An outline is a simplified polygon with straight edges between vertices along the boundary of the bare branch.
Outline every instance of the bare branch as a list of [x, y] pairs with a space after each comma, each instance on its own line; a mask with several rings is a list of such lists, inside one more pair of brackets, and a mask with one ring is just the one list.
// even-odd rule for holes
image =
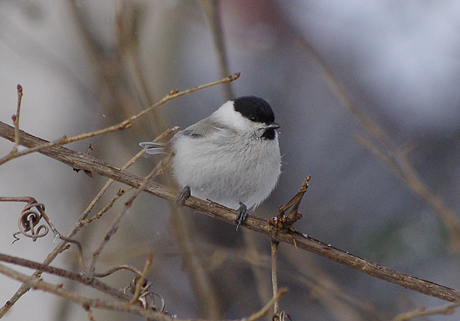
[[15, 257], [0, 253], [0, 261], [18, 265], [29, 268], [38, 270], [74, 281], [90, 286], [98, 290], [110, 295], [115, 298], [128, 301], [131, 297], [120, 291], [94, 278], [90, 283], [84, 275], [59, 268], [54, 267], [40, 263], [21, 258]]
[[[299, 248], [319, 255], [367, 274], [412, 290], [444, 300], [454, 302], [460, 300], [460, 292], [456, 290], [411, 276], [377, 264], [340, 250], [322, 242], [295, 231], [278, 231], [266, 220], [250, 216], [244, 226], [249, 229], [265, 235], [277, 241], [291, 244]], [[137, 176], [108, 164], [89, 155], [73, 151], [61, 146], [54, 146], [39, 151], [40, 153], [64, 163], [74, 168], [86, 169], [96, 174], [113, 179], [124, 184], [137, 188], [144, 182], [144, 178]], [[218, 219], [233, 225], [237, 216], [236, 211], [217, 206], [210, 202], [191, 197], [183, 205], [203, 213], [213, 218]], [[150, 181], [145, 187], [144, 191], [170, 201], [175, 201], [178, 192], [158, 183]], [[30, 148], [47, 142], [46, 141], [21, 131], [20, 136], [23, 145]], [[0, 136], [13, 141], [14, 137], [14, 128], [0, 121]]]
[[[222, 77], [229, 74], [228, 61], [225, 45], [221, 20], [218, 0], [200, 0], [199, 2], [204, 10], [209, 22], [214, 44], [216, 51], [220, 73]], [[227, 100], [234, 98], [232, 89], [230, 83], [225, 83], [222, 87], [224, 91], [224, 95]]]
[[[60, 234], [60, 237], [63, 241], [59, 243], [47, 257], [44, 261], [43, 264], [47, 265], [51, 263], [59, 253], [66, 249], [68, 245], [67, 242], [71, 242], [78, 247], [78, 256], [80, 265], [84, 271], [87, 271], [83, 261], [82, 250], [80, 243], [71, 239], [87, 222], [85, 221], [89, 214], [96, 204], [114, 182], [114, 180], [110, 178], [104, 186], [90, 203], [78, 219], [74, 227], [69, 231], [65, 237]], [[30, 289], [27, 285], [23, 284], [5, 304], [4, 306], [0, 308], [0, 318]], [[105, 272], [93, 274], [96, 277], [103, 277], [122, 269], [129, 269], [138, 275], [142, 274], [138, 270], [131, 266], [123, 265], [111, 269]], [[145, 150], [142, 150], [137, 154], [121, 168], [123, 170], [129, 167], [140, 157], [144, 154]], [[178, 129], [176, 127], [167, 130], [154, 139], [154, 141], [158, 141], [169, 135], [173, 131]], [[42, 270], [37, 270], [32, 276], [38, 277], [42, 274]]]
[[393, 321], [405, 321], [409, 320], [423, 316], [436, 315], [451, 315], [455, 313], [455, 309], [460, 306], [460, 303], [453, 303], [455, 304], [450, 304], [445, 306], [431, 309], [428, 309], [423, 307], [415, 310], [400, 314], [396, 315], [392, 320]]
[[158, 102], [144, 110], [115, 125], [87, 133], [83, 133], [75, 136], [69, 137], [65, 136], [53, 142], [45, 142], [41, 145], [37, 145], [31, 148], [21, 151], [13, 150], [4, 157], [0, 159], [0, 165], [1, 165], [15, 158], [29, 154], [47, 148], [59, 145], [63, 145], [82, 140], [108, 133], [129, 128], [132, 124], [132, 122], [140, 118], [169, 101], [178, 97], [213, 86], [233, 81], [239, 78], [240, 73], [235, 73], [235, 74], [213, 82], [198, 86], [194, 88], [181, 91], [174, 90], [164, 97]]
[[[278, 292], [277, 266], [278, 248], [279, 242], [272, 239], [271, 244], [271, 265], [272, 281], [273, 297], [275, 297]], [[277, 315], [279, 312], [279, 302], [275, 301], [273, 307], [274, 305], [274, 315]]]
[[17, 106], [17, 110], [16, 114], [12, 117], [14, 123], [15, 131], [15, 145], [13, 148], [13, 152], [16, 152], [18, 147], [20, 143], [19, 136], [19, 125], [20, 113], [23, 91], [22, 86], [18, 84], [17, 86], [18, 100]]
[[55, 294], [59, 296], [79, 304], [87, 310], [89, 308], [98, 308], [123, 312], [127, 312], [148, 318], [152, 320], [161, 321], [180, 321], [180, 319], [175, 318], [150, 310], [146, 310], [136, 305], [132, 305], [121, 302], [115, 302], [104, 300], [85, 297], [81, 295], [65, 290], [62, 285], [54, 285], [32, 276], [28, 276], [24, 274], [11, 269], [0, 264], [0, 273], [1, 273], [19, 281], [34, 289], [38, 289]]

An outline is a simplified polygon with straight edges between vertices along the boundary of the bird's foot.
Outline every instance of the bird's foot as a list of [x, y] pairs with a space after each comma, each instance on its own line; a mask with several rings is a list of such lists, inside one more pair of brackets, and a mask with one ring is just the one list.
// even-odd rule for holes
[[183, 205], [186, 200], [191, 196], [191, 190], [189, 186], [187, 185], [182, 188], [175, 202], [176, 205]]
[[244, 203], [240, 202], [240, 206], [237, 211], [238, 215], [236, 221], [236, 230], [238, 230], [240, 226], [240, 225], [244, 224], [249, 214], [246, 206]]

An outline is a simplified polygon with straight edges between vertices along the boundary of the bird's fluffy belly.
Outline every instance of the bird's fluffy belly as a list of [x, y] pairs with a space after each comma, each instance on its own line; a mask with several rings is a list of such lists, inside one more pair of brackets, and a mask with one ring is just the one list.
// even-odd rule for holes
[[[280, 171], [280, 157], [272, 157], [279, 154], [278, 141], [255, 140], [249, 143], [227, 144], [221, 141], [210, 141], [206, 143], [192, 138], [180, 140], [179, 144], [184, 144], [178, 150], [173, 160], [174, 174], [178, 182], [182, 187], [188, 185], [191, 189], [192, 195], [203, 199], [209, 199], [231, 208], [239, 208], [239, 202], [244, 203], [249, 209], [258, 205], [268, 196], [276, 184]], [[238, 146], [239, 148], [230, 150], [227, 146]], [[189, 160], [191, 159], [195, 160], [192, 164]]]

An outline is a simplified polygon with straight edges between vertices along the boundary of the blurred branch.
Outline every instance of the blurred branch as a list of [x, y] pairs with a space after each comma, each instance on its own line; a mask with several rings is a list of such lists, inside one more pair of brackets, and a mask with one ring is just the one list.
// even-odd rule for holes
[[453, 303], [455, 304], [450, 304], [446, 306], [431, 309], [423, 308], [423, 307], [415, 310], [400, 314], [396, 315], [392, 320], [393, 321], [405, 321], [409, 320], [423, 316], [436, 315], [451, 315], [455, 313], [455, 309], [460, 306], [460, 303]]
[[[212, 34], [213, 40], [216, 50], [220, 72], [221, 77], [224, 77], [229, 74], [228, 61], [223, 34], [223, 30], [221, 20], [219, 8], [219, 0], [199, 0], [200, 5], [202, 6], [209, 21]], [[228, 100], [233, 99], [234, 95], [230, 83], [225, 83], [222, 87], [224, 91], [224, 97]]]
[[214, 286], [206, 266], [201, 256], [197, 255], [200, 251], [194, 236], [195, 232], [189, 218], [183, 209], [175, 207], [171, 203], [171, 215], [170, 220], [173, 232], [176, 237], [178, 245], [178, 249], [182, 258], [183, 269], [187, 274], [190, 282], [191, 288], [195, 295], [201, 315], [210, 319], [221, 319], [222, 303], [219, 299], [219, 293]]
[[444, 204], [443, 200], [432, 192], [409, 161], [405, 150], [397, 147], [380, 127], [363, 113], [354, 102], [353, 98], [349, 95], [347, 90], [322, 57], [304, 38], [300, 38], [301, 44], [307, 49], [322, 68], [329, 85], [339, 99], [342, 104], [347, 107], [350, 111], [358, 120], [372, 139], [368, 139], [362, 136], [358, 136], [358, 141], [371, 151], [376, 154], [378, 158], [393, 171], [398, 178], [408, 187], [411, 192], [422, 200], [436, 213], [440, 216], [450, 237], [451, 245], [456, 251], [460, 251], [460, 223], [452, 211]]
[[[444, 300], [453, 302], [460, 301], [460, 292], [456, 290], [411, 276], [377, 264], [348, 253], [298, 232], [293, 229], [281, 230], [276, 229], [267, 221], [250, 215], [244, 226], [249, 229], [265, 235], [274, 240], [290, 244], [302, 249], [319, 255], [367, 274], [412, 290]], [[89, 155], [73, 151], [60, 145], [38, 150], [42, 154], [57, 160], [74, 168], [87, 170], [99, 175], [110, 178], [130, 186], [137, 188], [144, 182], [144, 178], [130, 173], [113, 166]], [[225, 222], [234, 225], [237, 215], [236, 211], [217, 206], [210, 202], [191, 197], [183, 205]], [[177, 191], [157, 183], [150, 181], [145, 187], [144, 191], [170, 201], [176, 201]], [[33, 136], [20, 130], [21, 144], [29, 148], [39, 145], [43, 146], [47, 141]], [[14, 142], [14, 128], [0, 121], [0, 136]]]
[[[278, 291], [277, 267], [278, 248], [279, 242], [272, 239], [271, 244], [271, 272], [272, 284], [273, 296], [275, 296]], [[279, 313], [279, 302], [277, 301], [275, 302], [274, 303], [274, 315], [278, 315]]]
[[154, 168], [149, 175], [146, 176], [138, 187], [136, 191], [124, 205], [124, 209], [116, 218], [110, 227], [105, 236], [100, 243], [97, 249], [93, 252], [91, 261], [87, 270], [87, 275], [88, 279], [92, 279], [95, 271], [95, 266], [96, 262], [100, 255], [103, 249], [108, 243], [113, 235], [116, 233], [123, 218], [129, 210], [131, 208], [132, 204], [139, 194], [143, 191], [145, 187], [150, 181], [154, 177], [161, 173], [174, 155], [174, 153], [170, 153], [165, 159], [157, 164]]
[[261, 318], [268, 313], [268, 311], [272, 305], [276, 304], [282, 295], [283, 296], [288, 291], [287, 288], [283, 287], [277, 291], [266, 305], [259, 311], [251, 315], [246, 321], [253, 321], [257, 320]]

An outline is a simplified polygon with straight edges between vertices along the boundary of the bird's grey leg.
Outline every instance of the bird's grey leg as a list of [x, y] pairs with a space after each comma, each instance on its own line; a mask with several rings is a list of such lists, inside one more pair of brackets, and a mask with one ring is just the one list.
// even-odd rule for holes
[[176, 205], [183, 205], [186, 200], [191, 196], [191, 190], [189, 186], [187, 185], [182, 188], [175, 202]]
[[237, 225], [236, 226], [236, 230], [238, 230], [240, 226], [241, 225], [245, 222], [249, 214], [246, 206], [244, 203], [240, 202], [240, 206], [237, 211], [238, 215], [236, 221], [235, 221]]

